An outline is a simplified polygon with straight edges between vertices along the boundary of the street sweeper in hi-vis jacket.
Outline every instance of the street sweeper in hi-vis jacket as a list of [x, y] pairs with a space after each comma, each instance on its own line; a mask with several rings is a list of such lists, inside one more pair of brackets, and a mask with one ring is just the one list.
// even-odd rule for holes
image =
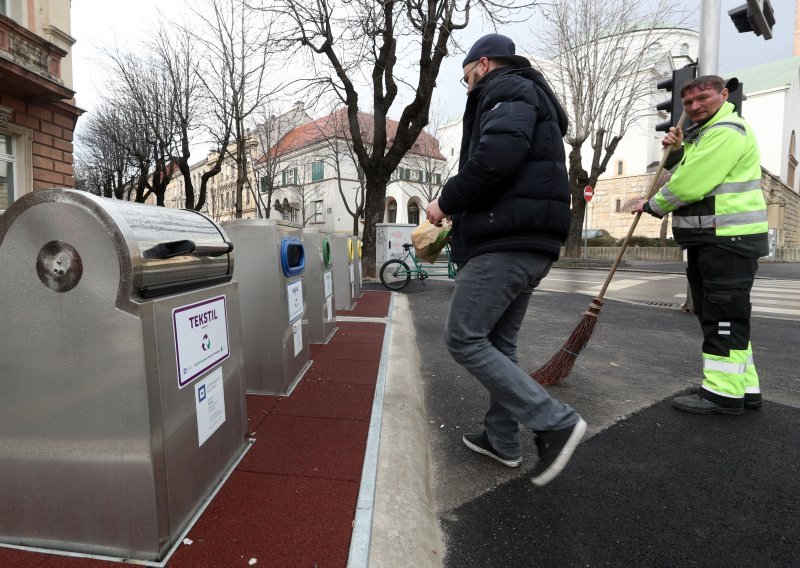
[[673, 148], [667, 166], [678, 164], [670, 180], [648, 201], [640, 199], [632, 212], [646, 212], [659, 218], [669, 213], [673, 213], [673, 236], [688, 252], [687, 274], [695, 311], [699, 319], [704, 337], [702, 350], [704, 379], [698, 393], [674, 398], [673, 405], [677, 410], [705, 414], [741, 414], [744, 409], [760, 409], [762, 399], [750, 341], [750, 293], [758, 266], [757, 259], [768, 253], [766, 204], [760, 187], [761, 171], [759, 151], [751, 127], [736, 113], [732, 104], [727, 102], [728, 91], [721, 76], [699, 76], [681, 89], [684, 110], [694, 123], [684, 134], [680, 128], [672, 128], [662, 141], [663, 146]]

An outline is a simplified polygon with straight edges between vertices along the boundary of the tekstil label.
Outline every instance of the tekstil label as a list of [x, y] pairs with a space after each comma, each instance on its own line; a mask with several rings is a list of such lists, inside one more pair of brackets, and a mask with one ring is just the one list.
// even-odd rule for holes
[[230, 353], [229, 348], [226, 303], [225, 295], [175, 309], [172, 312], [179, 388], [182, 388], [228, 357]]

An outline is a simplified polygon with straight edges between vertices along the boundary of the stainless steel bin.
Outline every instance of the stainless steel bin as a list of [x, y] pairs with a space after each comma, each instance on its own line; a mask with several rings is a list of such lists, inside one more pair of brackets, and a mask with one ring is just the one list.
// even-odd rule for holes
[[352, 236], [353, 258], [353, 298], [356, 299], [360, 298], [362, 294], [363, 277], [362, 272], [362, 240], [357, 236]]
[[355, 284], [354, 280], [355, 274], [353, 265], [355, 252], [352, 240], [349, 235], [339, 234], [331, 234], [331, 242], [333, 261], [334, 295], [336, 308], [342, 310], [351, 310], [355, 305]]
[[251, 394], [289, 395], [310, 365], [307, 321], [303, 317], [306, 310], [306, 294], [304, 282], [305, 256], [302, 240], [302, 229], [298, 224], [268, 219], [242, 219], [223, 222], [223, 227], [236, 248], [237, 260], [234, 277], [239, 284], [240, 300], [242, 308], [243, 354], [242, 368], [247, 392]]
[[303, 243], [307, 255], [305, 272], [306, 276], [308, 335], [310, 344], [325, 344], [337, 330], [335, 311], [331, 245], [330, 238], [332, 234], [313, 228], [305, 228], [303, 232]]
[[33, 192], [16, 201], [0, 218], [0, 377], [3, 394], [0, 398], [0, 543], [152, 561], [163, 558], [246, 449], [246, 419], [244, 388], [239, 365], [240, 326], [237, 287], [231, 278], [233, 260], [229, 241], [218, 225], [201, 214], [97, 197], [84, 192], [54, 189]]

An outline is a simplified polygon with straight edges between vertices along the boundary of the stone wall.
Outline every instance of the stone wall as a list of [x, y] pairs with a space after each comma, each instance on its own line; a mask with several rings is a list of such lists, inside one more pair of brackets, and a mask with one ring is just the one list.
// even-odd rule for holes
[[[623, 238], [627, 233], [633, 220], [630, 210], [634, 202], [645, 195], [651, 178], [651, 174], [614, 177], [598, 181], [596, 193], [589, 205], [585, 228], [605, 229], [616, 238]], [[762, 167], [762, 185], [768, 209], [768, 220], [770, 229], [778, 229], [778, 238], [777, 247], [800, 247], [800, 196], [782, 183], [780, 179]], [[662, 221], [644, 213], [639, 221], [634, 235], [650, 237], [660, 237]], [[668, 217], [667, 237], [672, 237], [671, 217]]]

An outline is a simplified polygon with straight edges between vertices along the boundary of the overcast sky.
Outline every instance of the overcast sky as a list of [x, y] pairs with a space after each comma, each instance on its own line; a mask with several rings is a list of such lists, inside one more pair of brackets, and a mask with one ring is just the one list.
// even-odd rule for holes
[[[146, 37], [148, 31], [157, 28], [160, 17], [178, 21], [189, 16], [181, 0], [138, 0], [134, 2], [119, 0], [71, 0], [72, 36], [78, 40], [72, 49], [74, 86], [78, 106], [90, 111], [98, 101], [99, 94], [104, 92], [104, 75], [101, 51], [118, 45], [121, 49], [133, 49]], [[738, 34], [726, 12], [746, 0], [722, 0], [721, 5], [719, 70], [722, 75], [741, 68], [790, 57], [792, 54], [795, 0], [772, 0], [776, 20], [773, 39], [768, 41], [751, 33]], [[435, 106], [448, 116], [461, 114], [465, 98], [464, 89], [459, 84], [463, 54], [446, 59], [439, 75]], [[508, 30], [499, 30], [512, 37], [519, 46], [531, 45], [530, 24], [520, 24]], [[458, 40], [466, 49], [475, 39], [492, 30], [475, 25], [459, 33]], [[700, 2], [683, 0], [688, 10], [698, 13]], [[399, 107], [393, 109], [393, 114], [400, 115]]]

